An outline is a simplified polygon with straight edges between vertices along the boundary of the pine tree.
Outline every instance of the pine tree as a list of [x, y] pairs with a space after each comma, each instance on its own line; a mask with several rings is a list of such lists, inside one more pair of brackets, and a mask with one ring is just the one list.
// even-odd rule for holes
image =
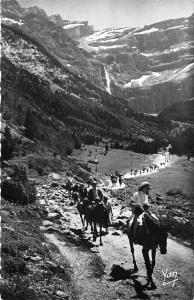
[[2, 141], [1, 156], [2, 160], [6, 160], [11, 158], [13, 157], [13, 153], [15, 148], [15, 142], [12, 137], [9, 127], [6, 124], [5, 130], [3, 134]]
[[33, 112], [30, 108], [28, 108], [26, 113], [26, 117], [24, 125], [26, 129], [25, 130], [25, 136], [28, 138], [33, 140], [37, 135], [37, 130], [36, 119]]

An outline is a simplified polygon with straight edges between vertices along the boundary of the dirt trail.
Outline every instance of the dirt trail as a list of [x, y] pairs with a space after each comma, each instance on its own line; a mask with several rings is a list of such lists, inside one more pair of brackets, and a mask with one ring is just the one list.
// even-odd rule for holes
[[[120, 231], [110, 228], [108, 235], [103, 236], [103, 246], [99, 247], [99, 239], [94, 243], [94, 247], [90, 249], [81, 245], [77, 245], [67, 241], [63, 242], [54, 234], [47, 234], [47, 238], [56, 245], [64, 257], [68, 259], [73, 269], [74, 277], [79, 293], [79, 300], [93, 300], [109, 299], [114, 300], [123, 299], [127, 300], [132, 298], [141, 299], [153, 299], [157, 298], [164, 299], [193, 299], [191, 295], [193, 291], [192, 281], [194, 274], [194, 255], [192, 250], [181, 245], [170, 239], [168, 241], [168, 254], [163, 256], [157, 250], [156, 266], [154, 272], [154, 279], [158, 289], [150, 291], [148, 290], [143, 291], [142, 285], [146, 283], [146, 272], [140, 246], [136, 245], [135, 250], [136, 259], [139, 269], [138, 273], [131, 275], [128, 280], [112, 281], [110, 274], [113, 264], [117, 264], [127, 270], [132, 269], [133, 267], [131, 254], [127, 236]], [[69, 228], [76, 232], [76, 229], [79, 233], [82, 226], [79, 216], [74, 206], [68, 212], [70, 219]], [[162, 271], [168, 273], [173, 272], [177, 272], [178, 276], [174, 286], [172, 284], [163, 285], [164, 277]], [[84, 238], [90, 241], [92, 237], [88, 230]], [[103, 263], [105, 266], [105, 274], [103, 274]], [[99, 274], [99, 269], [102, 269]], [[169, 282], [170, 278], [167, 281]], [[118, 214], [118, 206], [117, 211]]]
[[[60, 219], [61, 224], [63, 225], [67, 234], [58, 235], [58, 233], [46, 234], [47, 238], [56, 245], [63, 256], [69, 261], [73, 271], [73, 277], [78, 293], [78, 300], [118, 300], [141, 299], [161, 299], [194, 300], [194, 255], [193, 250], [182, 245], [169, 238], [168, 240], [167, 255], [161, 255], [157, 249], [156, 264], [153, 277], [157, 286], [157, 290], [143, 290], [143, 286], [146, 282], [146, 271], [142, 254], [142, 246], [135, 245], [135, 255], [139, 271], [135, 274], [128, 275], [128, 279], [121, 279], [115, 282], [110, 275], [113, 264], [119, 265], [124, 270], [129, 270], [133, 268], [132, 258], [127, 236], [120, 231], [112, 227], [109, 230], [109, 234], [103, 236], [103, 246], [99, 247], [99, 239], [94, 243], [92, 240], [92, 236], [89, 231], [82, 235], [82, 225], [76, 208], [63, 190], [61, 190], [60, 185], [56, 188], [50, 189], [50, 184], [44, 187], [40, 187], [40, 195], [39, 193], [40, 202], [47, 208], [49, 212], [57, 212], [64, 217]], [[115, 219], [120, 213], [121, 206], [118, 205], [113, 207]], [[174, 277], [177, 273], [177, 280], [173, 285], [173, 282], [169, 283]], [[168, 274], [166, 281], [163, 273]]]

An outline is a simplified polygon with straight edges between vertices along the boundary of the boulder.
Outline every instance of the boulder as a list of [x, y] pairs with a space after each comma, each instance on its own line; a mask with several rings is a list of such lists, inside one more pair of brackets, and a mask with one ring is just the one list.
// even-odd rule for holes
[[66, 292], [58, 290], [57, 291], [56, 290], [54, 294], [63, 299], [64, 300], [69, 300], [69, 297]]
[[57, 180], [58, 180], [62, 177], [60, 175], [55, 173], [51, 173], [50, 175], [49, 173], [49, 177], [54, 179]]
[[58, 213], [48, 213], [47, 219], [50, 220], [51, 220], [55, 221], [59, 219], [60, 217]]
[[53, 222], [52, 222], [48, 220], [43, 220], [43, 226], [47, 227], [48, 226], [53, 226], [54, 225]]
[[127, 217], [127, 219], [131, 217], [132, 213], [132, 211], [128, 211], [130, 210], [126, 211], [120, 214], [117, 218], [118, 219], [126, 219]]
[[34, 262], [37, 262], [42, 260], [42, 257], [38, 256], [34, 256], [36, 257], [30, 257], [30, 260]]

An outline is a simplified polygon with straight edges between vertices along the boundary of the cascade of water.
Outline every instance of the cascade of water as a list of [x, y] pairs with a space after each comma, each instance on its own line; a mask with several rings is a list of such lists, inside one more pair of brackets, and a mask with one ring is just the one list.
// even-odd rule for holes
[[106, 81], [106, 89], [109, 94], [111, 94], [110, 83], [111, 82], [109, 74], [106, 68], [106, 66], [104, 66], [105, 75]]

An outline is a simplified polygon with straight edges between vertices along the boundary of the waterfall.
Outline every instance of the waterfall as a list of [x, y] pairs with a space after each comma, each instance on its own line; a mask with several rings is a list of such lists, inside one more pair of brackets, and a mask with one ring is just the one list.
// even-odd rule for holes
[[109, 94], [111, 94], [111, 90], [110, 85], [111, 82], [110, 77], [105, 65], [104, 64], [104, 69], [106, 81], [106, 89]]

